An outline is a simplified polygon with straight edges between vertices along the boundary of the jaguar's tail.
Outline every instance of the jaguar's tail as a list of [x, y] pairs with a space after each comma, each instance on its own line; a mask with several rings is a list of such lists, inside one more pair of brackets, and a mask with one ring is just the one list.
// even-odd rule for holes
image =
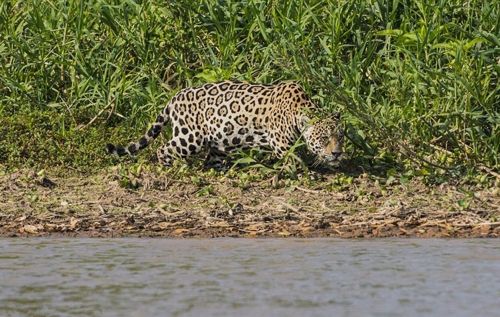
[[165, 111], [160, 114], [155, 121], [152, 126], [143, 137], [142, 137], [136, 142], [132, 142], [126, 147], [118, 145], [108, 144], [106, 145], [106, 149], [109, 154], [115, 154], [119, 156], [130, 155], [134, 155], [140, 150], [144, 148], [156, 138], [160, 133], [163, 127], [169, 120], [168, 110], [166, 108]]

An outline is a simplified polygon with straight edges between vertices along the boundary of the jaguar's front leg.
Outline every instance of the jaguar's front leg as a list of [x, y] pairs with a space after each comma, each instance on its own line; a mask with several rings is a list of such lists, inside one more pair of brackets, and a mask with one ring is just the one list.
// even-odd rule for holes
[[228, 157], [227, 153], [226, 153], [215, 148], [209, 148], [209, 150], [206, 158], [204, 164], [206, 168], [214, 168], [218, 170], [228, 169], [227, 168], [227, 163]]

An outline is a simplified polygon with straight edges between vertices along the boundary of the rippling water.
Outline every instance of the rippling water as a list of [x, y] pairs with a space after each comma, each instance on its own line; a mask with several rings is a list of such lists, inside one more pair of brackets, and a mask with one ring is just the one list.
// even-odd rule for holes
[[241, 239], [191, 240], [135, 239], [0, 239], [0, 316], [265, 316], [401, 316], [442, 315], [465, 316], [500, 316], [500, 240], [415, 240], [411, 239], [359, 240], [314, 239], [306, 240], [276, 239], [251, 240]]

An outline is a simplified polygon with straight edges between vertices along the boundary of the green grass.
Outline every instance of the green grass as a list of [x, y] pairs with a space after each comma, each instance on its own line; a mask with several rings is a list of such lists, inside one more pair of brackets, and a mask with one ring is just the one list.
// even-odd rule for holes
[[498, 171], [500, 140], [500, 94], [498, 81], [500, 69], [500, 5], [498, 1], [397, 1], [368, 0], [364, 1], [257, 1], [119, 1], [5, 0], [0, 2], [0, 164], [10, 167], [29, 166], [56, 166], [90, 170], [113, 165], [115, 160], [104, 155], [103, 146], [108, 141], [124, 142], [138, 137], [174, 93], [183, 87], [231, 78], [255, 82], [270, 83], [282, 80], [299, 80], [316, 102], [327, 109], [341, 109], [349, 129], [348, 153], [366, 167], [379, 161], [403, 173], [437, 173], [455, 177], [479, 173], [480, 166]]

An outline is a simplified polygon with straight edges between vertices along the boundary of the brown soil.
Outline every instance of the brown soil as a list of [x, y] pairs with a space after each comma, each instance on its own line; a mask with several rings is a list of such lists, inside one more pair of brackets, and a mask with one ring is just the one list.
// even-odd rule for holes
[[428, 187], [416, 178], [407, 184], [380, 185], [378, 181], [365, 174], [359, 175], [349, 184], [333, 190], [331, 185], [336, 175], [329, 175], [313, 185], [287, 186], [272, 179], [242, 184], [238, 179], [218, 176], [199, 181], [184, 177], [180, 180], [167, 175], [145, 172], [124, 184], [138, 189], [125, 189], [122, 177], [116, 172], [103, 172], [95, 175], [63, 177], [59, 176], [39, 176], [27, 170], [0, 176], [0, 236], [72, 236], [109, 237], [133, 236], [192, 237], [338, 237], [348, 238], [369, 237], [500, 237], [500, 195], [498, 187], [477, 190], [446, 185]]

